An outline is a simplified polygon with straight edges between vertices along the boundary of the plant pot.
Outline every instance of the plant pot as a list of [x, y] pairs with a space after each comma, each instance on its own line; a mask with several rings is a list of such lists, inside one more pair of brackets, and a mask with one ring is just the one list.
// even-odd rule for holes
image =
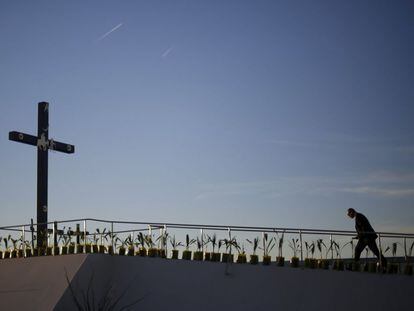
[[79, 254], [84, 253], [84, 245], [80, 244], [77, 244], [77, 253]]
[[13, 250], [12, 252], [11, 250], [10, 258], [17, 258], [17, 250]]
[[143, 247], [141, 247], [141, 249], [140, 247], [136, 253], [136, 255], [143, 257], [146, 257], [147, 255], [147, 250]]
[[7, 251], [4, 251], [3, 255], [3, 259], [9, 259], [10, 257], [10, 251], [6, 250]]
[[204, 256], [204, 260], [207, 261], [211, 261], [211, 259], [212, 253], [208, 252], [206, 252]]
[[265, 265], [270, 265], [271, 261], [271, 256], [263, 256], [263, 259], [262, 264]]
[[399, 268], [398, 264], [392, 263], [388, 263], [386, 271], [389, 274], [397, 274], [399, 269]]
[[279, 257], [276, 257], [277, 266], [281, 267], [284, 266], [285, 260], [285, 258], [283, 257], [277, 256]]
[[253, 264], [254, 265], [258, 264], [259, 259], [258, 256], [259, 255], [253, 254], [251, 255], [250, 256], [250, 264]]
[[109, 245], [108, 248], [108, 254], [113, 255], [114, 255], [114, 249], [112, 245]]
[[127, 255], [130, 256], [134, 256], [135, 251], [133, 246], [129, 246], [131, 247], [128, 247]]
[[61, 255], [67, 255], [68, 253], [68, 246], [62, 246], [61, 249]]
[[377, 271], [377, 264], [374, 262], [368, 262], [370, 263], [365, 263], [364, 266], [364, 272], [376, 273]]
[[92, 253], [92, 245], [90, 244], [86, 244], [85, 247], [85, 253], [89, 254]]
[[22, 249], [18, 249], [20, 250], [17, 250], [17, 257], [20, 258], [24, 258], [24, 253]]
[[126, 252], [126, 249], [124, 247], [120, 247], [118, 253], [119, 255], [124, 256]]
[[46, 254], [46, 248], [41, 247], [41, 248], [36, 249], [38, 250], [38, 256], [45, 256]]
[[180, 250], [172, 250], [172, 255], [171, 259], [178, 259], [179, 251]]
[[25, 253], [25, 257], [28, 257], [26, 258], [31, 257], [32, 257], [32, 249], [30, 248], [26, 248]]
[[224, 263], [230, 262], [233, 263], [234, 261], [234, 255], [232, 254], [227, 253], [223, 253], [221, 262]]
[[93, 254], [94, 253], [98, 253], [99, 252], [99, 248], [97, 244], [93, 244], [92, 247]]
[[158, 256], [162, 258], [166, 258], [166, 253], [165, 249], [159, 249], [158, 252]]
[[57, 256], [60, 255], [60, 250], [58, 246], [54, 246], [56, 247], [53, 247], [53, 255]]
[[319, 269], [323, 269], [328, 270], [329, 268], [329, 261], [325, 259], [321, 259], [319, 260], [318, 261], [318, 267]]
[[98, 253], [104, 254], [106, 249], [104, 245], [99, 245], [98, 249]]
[[191, 260], [191, 258], [192, 252], [188, 250], [184, 250], [182, 254], [182, 259], [185, 260]]
[[148, 257], [157, 257], [158, 255], [158, 249], [154, 248], [149, 248], [148, 251]]
[[292, 257], [290, 262], [290, 266], [295, 268], [299, 267], [299, 258], [297, 257]]
[[309, 258], [305, 258], [304, 261], [304, 267], [306, 268], [310, 268], [311, 263], [311, 259]]
[[343, 260], [338, 259], [333, 262], [333, 266], [332, 269], [334, 270], [343, 271], [344, 269], [344, 264]]
[[239, 254], [236, 261], [238, 263], [243, 264], [247, 262], [247, 258], [245, 254]]
[[212, 253], [211, 261], [216, 262], [220, 262], [221, 256], [221, 254], [219, 253]]
[[75, 252], [75, 245], [72, 244], [68, 246], [68, 253], [70, 254], [74, 254]]
[[407, 275], [412, 275], [413, 273], [413, 266], [411, 264], [407, 263], [404, 268], [404, 274]]
[[195, 252], [194, 252], [193, 256], [193, 260], [198, 261], [202, 261], [203, 259], [203, 252], [201, 251], [197, 251]]
[[309, 267], [311, 269], [316, 269], [318, 265], [318, 264], [317, 260], [312, 258], [311, 260], [310, 258], [310, 262]]
[[51, 256], [53, 252], [53, 247], [47, 247], [46, 250], [46, 256]]

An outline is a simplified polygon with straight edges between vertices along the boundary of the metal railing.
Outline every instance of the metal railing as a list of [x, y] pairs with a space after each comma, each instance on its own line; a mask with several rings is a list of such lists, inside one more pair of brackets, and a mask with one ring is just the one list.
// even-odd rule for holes
[[[115, 237], [124, 234], [130, 235], [132, 241], [134, 236], [138, 232], [147, 231], [150, 236], [153, 230], [160, 229], [164, 235], [167, 231], [182, 230], [199, 230], [201, 234], [201, 241], [203, 242], [205, 232], [226, 232], [230, 238], [233, 233], [252, 234], [257, 233], [294, 235], [298, 237], [299, 244], [300, 260], [303, 261], [304, 255], [303, 241], [305, 236], [324, 236], [329, 238], [330, 244], [330, 248], [326, 250], [326, 258], [329, 251], [331, 255], [331, 259], [334, 259], [334, 250], [332, 246], [335, 237], [353, 237], [356, 235], [355, 231], [343, 230], [320, 229], [298, 228], [272, 227], [225, 225], [193, 224], [170, 223], [158, 222], [146, 222], [105, 220], [92, 218], [82, 218], [80, 219], [63, 220], [39, 224], [25, 224], [0, 227], [0, 233], [6, 231], [19, 235], [20, 234], [21, 245], [24, 251], [31, 244], [34, 248], [34, 241], [35, 227], [46, 224], [48, 228], [47, 246], [55, 248], [59, 243], [58, 237], [66, 234], [60, 227], [73, 223], [77, 225], [77, 231], [72, 231], [72, 235], [76, 237], [77, 243], [85, 246], [88, 242], [88, 238], [103, 234], [96, 232], [90, 233], [87, 229], [91, 227], [92, 223], [96, 223], [95, 229], [103, 226], [111, 228], [107, 232], [110, 236], [110, 244], [115, 250], [116, 246]], [[402, 244], [404, 251], [404, 256], [407, 260], [407, 240], [414, 240], [414, 233], [377, 232], [378, 238], [379, 250], [383, 250], [382, 243], [384, 239], [398, 240], [403, 242], [392, 242]], [[32, 236], [30, 244], [26, 242], [26, 235], [29, 231]], [[115, 231], [115, 226], [121, 228]], [[80, 227], [81, 222], [83, 226], [81, 231]]]

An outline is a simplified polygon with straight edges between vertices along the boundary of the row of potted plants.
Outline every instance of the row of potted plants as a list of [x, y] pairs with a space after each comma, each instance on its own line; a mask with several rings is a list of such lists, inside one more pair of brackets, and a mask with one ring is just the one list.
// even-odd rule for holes
[[[58, 244], [62, 246], [49, 247], [42, 249], [36, 248], [28, 241], [22, 241], [22, 239], [13, 239], [10, 235], [6, 238], [1, 239], [5, 247], [5, 251], [0, 251], [0, 259], [50, 255], [62, 255], [80, 253], [94, 253], [126, 255], [130, 256], [167, 257], [167, 241], [172, 246], [171, 259], [179, 259], [178, 247], [185, 247], [182, 253], [181, 259], [188, 260], [222, 262], [234, 262], [233, 248], [238, 252], [236, 263], [248, 263], [244, 247], [239, 244], [235, 237], [230, 237], [218, 240], [216, 234], [191, 239], [187, 233], [185, 243], [176, 241], [175, 236], [169, 237], [165, 231], [155, 240], [152, 235], [139, 232], [133, 240], [131, 234], [123, 240], [105, 229], [101, 231], [97, 229], [88, 239], [81, 234], [82, 243], [74, 243], [71, 238], [75, 235], [70, 229], [59, 237]], [[378, 269], [376, 263], [367, 262], [362, 265], [355, 263], [346, 264], [341, 258], [341, 250], [349, 244], [353, 248], [353, 240], [341, 246], [335, 241], [331, 240], [328, 248], [321, 238], [312, 243], [305, 242], [305, 252], [304, 267], [312, 269], [318, 268], [323, 269], [344, 270], [376, 272]], [[263, 250], [262, 265], [268, 265], [272, 263], [270, 253], [276, 245], [278, 249], [278, 255], [275, 262], [279, 266], [285, 266], [285, 259], [283, 255], [284, 233], [278, 234], [274, 237], [269, 237], [268, 233], [263, 233], [261, 241], [259, 237], [247, 241], [252, 247], [253, 252], [249, 257], [249, 264], [259, 264], [257, 249]], [[390, 262], [386, 269], [386, 273], [399, 273], [412, 274], [412, 265], [408, 261], [412, 254], [414, 241], [408, 251], [404, 251], [407, 261], [402, 272], [398, 263]], [[293, 253], [290, 262], [290, 267], [299, 267], [299, 258], [300, 246], [299, 239], [292, 239], [288, 243]], [[391, 250], [394, 258], [397, 251], [397, 243], [393, 243], [392, 247], [387, 247], [384, 253]], [[327, 260], [329, 252], [335, 252], [336, 256], [334, 260]], [[316, 259], [314, 255], [316, 248], [319, 252], [320, 258]], [[220, 254], [220, 247], [225, 246], [226, 252]], [[114, 241], [113, 245], [108, 245], [110, 237]], [[193, 253], [190, 249], [193, 244], [196, 249]], [[210, 251], [203, 251], [210, 246]]]

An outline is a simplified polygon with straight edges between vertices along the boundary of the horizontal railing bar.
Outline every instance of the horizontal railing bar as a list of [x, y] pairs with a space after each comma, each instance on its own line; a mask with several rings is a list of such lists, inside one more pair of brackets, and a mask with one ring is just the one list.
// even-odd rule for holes
[[[240, 226], [218, 225], [196, 224], [161, 223], [159, 222], [145, 222], [123, 221], [115, 221], [90, 218], [84, 218], [82, 219], [75, 219], [59, 221], [55, 221], [59, 224], [74, 222], [90, 221], [111, 224], [144, 225], [154, 227], [161, 227], [166, 226], [170, 228], [181, 229], [201, 229], [206, 230], [227, 231], [228, 229], [239, 232], [260, 232], [295, 233], [300, 233], [310, 235], [325, 235], [329, 234], [345, 236], [355, 236], [355, 231], [343, 230], [315, 229], [288, 228], [266, 227]], [[414, 234], [404, 233], [382, 232], [376, 232], [382, 236], [380, 237], [399, 238], [414, 238]], [[31, 228], [32, 224], [25, 224], [21, 225], [6, 226], [0, 227], [0, 230], [21, 231], [22, 226]], [[33, 226], [56, 223], [54, 221], [53, 222], [33, 224]], [[130, 232], [134, 230], [125, 230], [125, 232]]]

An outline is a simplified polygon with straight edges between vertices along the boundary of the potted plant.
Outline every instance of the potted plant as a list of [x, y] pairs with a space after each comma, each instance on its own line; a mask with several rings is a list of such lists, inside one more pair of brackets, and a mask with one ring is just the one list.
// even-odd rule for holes
[[252, 240], [254, 241], [252, 241], [248, 239], [247, 238], [247, 242], [251, 244], [252, 246], [253, 254], [250, 255], [250, 264], [258, 264], [258, 255], [256, 253], [259, 243], [259, 237], [257, 237]]
[[405, 261], [406, 261], [404, 269], [404, 274], [407, 275], [412, 275], [413, 273], [413, 268], [412, 264], [411, 264], [409, 259], [412, 255], [413, 250], [414, 246], [414, 242], [413, 242], [409, 250], [408, 255], [405, 248], [404, 250], [405, 252]]
[[116, 245], [118, 241], [120, 244], [120, 245], [118, 249], [118, 253], [120, 256], [124, 256], [126, 253], [126, 247], [129, 241], [130, 237], [129, 235], [126, 239], [122, 239], [118, 237], [116, 239]]
[[229, 262], [233, 263], [234, 261], [234, 256], [232, 253], [232, 247], [235, 247], [237, 250], [239, 247], [236, 238], [229, 235], [229, 238], [227, 239], [223, 239], [221, 240], [226, 249], [226, 253], [223, 253], [221, 262], [222, 261], [223, 263], [227, 263]]
[[9, 248], [9, 242], [11, 238], [11, 237], [9, 234], [7, 238], [3, 238], [3, 240], [5, 248], [3, 256], [4, 260], [5, 259], [11, 258], [11, 250]]
[[18, 245], [21, 240], [21, 238], [17, 239], [10, 238], [11, 241], [13, 245], [13, 248], [10, 255], [11, 258], [22, 258], [23, 256], [23, 252], [22, 245], [20, 242], [20, 246]]
[[242, 243], [242, 246], [237, 248], [238, 254], [237, 260], [236, 261], [237, 263], [241, 263], [242, 264], [247, 263], [247, 257], [245, 251], [244, 245]]
[[299, 259], [297, 255], [299, 250], [299, 239], [295, 239], [293, 237], [291, 242], [289, 242], [289, 246], [292, 250], [293, 252], [293, 256], [291, 259], [291, 267], [298, 267], [299, 265]]
[[161, 235], [157, 238], [158, 244], [158, 256], [162, 258], [166, 258], [167, 256], [167, 249], [168, 233], [163, 231]]
[[279, 239], [279, 235], [276, 231], [276, 235], [278, 240], [278, 255], [276, 259], [277, 265], [278, 266], [284, 266], [285, 258], [284, 260], [283, 254], [283, 250], [284, 236], [284, 232], [282, 232], [282, 234]]
[[[217, 241], [217, 237], [215, 233], [214, 232], [213, 236], [209, 236], [208, 239], [212, 246], [211, 261], [215, 262], [219, 262], [221, 258], [221, 254], [220, 254], [219, 250], [221, 246], [221, 241]], [[217, 254], [215, 251], [215, 247], [218, 246], [218, 250]]]
[[191, 245], [195, 243], [197, 241], [194, 239], [190, 239], [188, 234], [186, 234], [186, 240], [185, 249], [182, 254], [182, 259], [187, 260], [191, 260], [191, 257], [192, 253], [189, 249]]
[[334, 249], [336, 254], [336, 258], [333, 263], [333, 270], [343, 271], [344, 269], [344, 263], [341, 257], [341, 248], [338, 242], [334, 241], [332, 241], [332, 246]]
[[157, 257], [159, 252], [158, 253], [158, 249], [155, 247], [155, 243], [154, 243], [151, 235], [146, 235], [145, 238], [146, 244], [148, 248], [148, 257]]
[[[392, 249], [391, 247], [392, 252], [392, 256], [393, 256], [392, 260], [393, 261], [388, 263], [386, 271], [389, 274], [397, 274], [399, 271], [399, 267], [398, 263], [395, 263], [395, 259], [397, 251], [397, 242], [393, 242], [395, 243], [392, 243]], [[384, 252], [384, 254], [391, 248], [389, 247], [388, 246]]]
[[177, 248], [178, 247], [184, 245], [180, 242], [177, 242], [175, 236], [175, 235], [171, 238], [170, 236], [170, 243], [173, 249], [172, 252], [172, 259], [178, 259], [179, 252]]
[[204, 244], [198, 236], [196, 239], [196, 246], [197, 248], [193, 255], [193, 260], [198, 261], [202, 261], [203, 259], [203, 250], [202, 252], [203, 244]]
[[136, 238], [136, 240], [135, 245], [136, 245], [138, 249], [136, 255], [143, 257], [147, 256], [146, 242], [146, 238], [143, 234], [142, 232], [139, 232]]
[[[320, 259], [318, 262], [318, 267], [321, 269], [329, 269], [329, 261], [326, 259], [328, 255], [329, 250], [326, 246], [322, 239], [318, 239], [317, 242], [317, 247], [320, 253]], [[326, 252], [325, 259], [323, 259], [322, 246], [325, 248]]]
[[351, 240], [343, 245], [341, 249], [343, 249], [348, 245], [350, 245], [351, 249], [351, 252], [353, 261], [346, 264], [346, 269], [352, 271], [360, 271], [360, 263], [355, 261], [354, 260], [354, 238], [351, 239]]
[[268, 235], [267, 233], [263, 233], [262, 244], [263, 242], [263, 247], [260, 248], [263, 250], [263, 265], [270, 265], [271, 261], [271, 258], [270, 253], [273, 248], [275, 245], [273, 238], [268, 239]]

